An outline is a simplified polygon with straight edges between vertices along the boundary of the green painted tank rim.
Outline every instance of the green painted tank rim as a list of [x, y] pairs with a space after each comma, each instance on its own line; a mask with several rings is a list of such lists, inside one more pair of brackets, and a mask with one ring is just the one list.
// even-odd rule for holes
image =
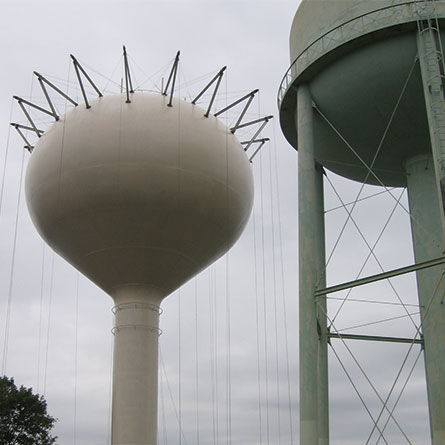
[[[284, 75], [279, 87], [277, 99], [280, 119], [280, 125], [287, 140], [293, 147], [297, 149], [295, 121], [296, 98], [297, 86], [302, 83], [310, 81], [321, 70], [332, 61], [352, 51], [357, 48], [372, 42], [405, 32], [411, 32], [417, 29], [418, 13], [413, 9], [420, 3], [431, 5], [429, 1], [421, 2], [412, 0], [377, 9], [349, 20], [336, 27], [329, 30], [306, 47], [294, 60]], [[445, 20], [445, 0], [440, 0], [433, 3], [436, 8], [435, 13], [441, 22]], [[392, 21], [388, 23], [388, 17], [391, 17]]]

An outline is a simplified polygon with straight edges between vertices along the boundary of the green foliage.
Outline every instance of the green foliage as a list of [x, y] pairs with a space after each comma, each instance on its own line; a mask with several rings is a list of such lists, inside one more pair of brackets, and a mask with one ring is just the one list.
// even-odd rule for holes
[[57, 437], [53, 437], [50, 433], [56, 419], [47, 414], [47, 404], [43, 396], [32, 393], [32, 389], [22, 386], [18, 389], [15, 384], [13, 379], [5, 376], [0, 377], [0, 445], [51, 445], [56, 443]]

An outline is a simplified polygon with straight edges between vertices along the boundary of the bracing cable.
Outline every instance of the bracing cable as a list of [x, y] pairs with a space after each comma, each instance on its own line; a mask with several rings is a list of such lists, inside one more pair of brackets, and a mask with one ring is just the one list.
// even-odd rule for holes
[[415, 313], [411, 313], [393, 317], [388, 318], [375, 321], [348, 327], [337, 330], [336, 332], [344, 332], [349, 330], [372, 326], [390, 321], [398, 320], [409, 317], [415, 316], [420, 314], [420, 312], [413, 312]]
[[[361, 299], [347, 298], [348, 303], [349, 302], [363, 303], [372, 304], [387, 305], [396, 306], [417, 307], [421, 306], [417, 304], [408, 304], [404, 303], [404, 304], [393, 302], [384, 301], [372, 300]], [[341, 301], [345, 300], [346, 297], [325, 297], [329, 300], [336, 300]]]
[[256, 212], [253, 210], [253, 227], [254, 257], [255, 281], [254, 279], [255, 301], [256, 338], [257, 367], [258, 411], [258, 421], [259, 443], [261, 445], [263, 444], [262, 431], [262, 395], [261, 375], [260, 342], [260, 324], [259, 320], [260, 316], [259, 291], [259, 277], [257, 255], [257, 235]]
[[74, 362], [74, 408], [73, 431], [73, 437], [74, 445], [76, 445], [77, 441], [77, 398], [78, 376], [78, 337], [79, 315], [79, 290], [80, 272], [76, 271], [75, 299], [75, 339]]
[[[226, 409], [226, 418], [227, 426], [226, 424], [227, 436], [227, 445], [231, 445], [232, 441], [232, 405], [231, 368], [231, 325], [230, 286], [229, 263], [230, 254], [228, 251], [226, 254], [225, 268], [226, 312], [226, 398], [227, 402]], [[230, 184], [229, 157], [228, 142], [228, 133], [226, 133], [225, 142], [225, 171], [226, 175], [225, 179], [227, 185]], [[226, 197], [226, 223], [229, 223], [230, 205], [229, 195], [227, 192]], [[227, 75], [226, 78], [225, 91], [227, 97]]]
[[270, 424], [269, 401], [269, 386], [268, 363], [268, 347], [267, 324], [267, 310], [266, 303], [267, 305], [266, 292], [266, 274], [265, 231], [264, 201], [263, 160], [263, 155], [264, 151], [260, 151], [260, 182], [261, 186], [260, 195], [261, 221], [261, 238], [262, 260], [262, 273], [263, 295], [263, 313], [264, 335], [264, 351], [265, 355], [264, 366], [265, 391], [266, 407], [266, 443], [269, 445], [270, 441]]
[[276, 140], [276, 127], [275, 120], [272, 121], [273, 135], [273, 143], [272, 148], [274, 153], [275, 183], [276, 181], [277, 205], [278, 232], [280, 271], [280, 275], [282, 287], [283, 316], [284, 328], [286, 371], [287, 381], [288, 403], [289, 428], [290, 434], [291, 445], [294, 445], [291, 395], [289, 353], [288, 328], [287, 319], [286, 294], [283, 248], [282, 226], [280, 198], [280, 187], [278, 169], [277, 147]]
[[[160, 354], [161, 370], [164, 376], [165, 381], [169, 395], [176, 418], [178, 425], [179, 427], [180, 425], [180, 417], [178, 409], [173, 396], [170, 383], [165, 368], [165, 366], [163, 358], [162, 350], [160, 350]], [[188, 445], [187, 439], [182, 431], [182, 429], [180, 429], [180, 435], [184, 441], [185, 445]]]
[[215, 337], [214, 328], [215, 323], [214, 319], [213, 298], [214, 300], [213, 286], [214, 264], [208, 270], [208, 286], [209, 308], [209, 341], [210, 363], [211, 394], [212, 406], [212, 431], [213, 445], [217, 445], [216, 430], [216, 414], [215, 373], [215, 351], [214, 342], [215, 344], [214, 335]]
[[8, 294], [6, 314], [3, 355], [2, 370], [2, 375], [6, 375], [9, 343], [10, 324], [14, 282], [16, 259], [17, 236], [18, 232], [19, 221], [23, 181], [23, 177], [25, 158], [25, 151], [23, 148], [22, 152], [20, 176], [15, 221], [12, 255], [10, 273], [8, 290]]
[[43, 395], [46, 395], [48, 367], [49, 355], [50, 331], [51, 327], [52, 315], [52, 305], [54, 286], [54, 271], [55, 257], [55, 253], [53, 250], [52, 253], [50, 279], [50, 288], [49, 293], [48, 312], [47, 325], [46, 340], [45, 357], [44, 374]]
[[[363, 271], [371, 256], [374, 258], [382, 272], [384, 272], [383, 266], [375, 254], [375, 249], [386, 230], [397, 208], [405, 190], [403, 189], [398, 198], [387, 219], [376, 240], [372, 246], [368, 242], [359, 227], [355, 220], [350, 213], [346, 206], [343, 206], [348, 215], [349, 219], [355, 227], [368, 248], [369, 252], [362, 266], [356, 276], [357, 280]], [[415, 328], [417, 328], [417, 325], [410, 315], [408, 310], [394, 286], [391, 280], [387, 279], [388, 282], [395, 295], [409, 317]], [[347, 294], [333, 318], [334, 323], [344, 306], [352, 290], [353, 289], [349, 289]], [[328, 175], [325, 176], [341, 203], [343, 204], [343, 201], [333, 184]]]
[[[17, 201], [17, 206], [15, 222], [15, 226], [13, 246], [11, 264], [10, 275], [6, 308], [6, 316], [5, 325], [4, 342], [2, 362], [2, 375], [6, 375], [7, 359], [9, 343], [9, 334], [12, 300], [12, 296], [15, 262], [19, 213], [22, 191], [22, 187], [25, 156], [24, 149], [22, 149], [21, 168]], [[6, 146], [5, 153], [0, 194], [0, 216], [1, 218], [5, 184], [5, 180], [8, 161], [11, 127], [9, 126]], [[10, 121], [12, 120], [13, 102], [11, 100]], [[31, 88], [31, 95], [32, 97], [33, 85], [33, 79], [32, 77]]]
[[[445, 275], [445, 271], [444, 270], [436, 283], [434, 291], [429, 299], [428, 304], [423, 314], [423, 318], [421, 322], [421, 326], [419, 326], [413, 339], [420, 335], [420, 331], [422, 327], [424, 322], [428, 315], [432, 304], [434, 300], [438, 295], [438, 292], [444, 279]], [[409, 355], [412, 350], [413, 342], [406, 355], [405, 359], [403, 363], [402, 368], [396, 378], [386, 402], [382, 409], [383, 410], [386, 408], [389, 412], [389, 416], [385, 424], [385, 428], [389, 421], [394, 418], [392, 414], [405, 388], [406, 384], [404, 385], [400, 394], [396, 402], [396, 404], [390, 412], [386, 406], [386, 404], [399, 378], [404, 365]]]
[[[168, 444], [167, 443], [167, 431], [165, 413], [165, 406], [164, 385], [163, 376], [161, 372], [160, 377], [159, 388], [160, 392], [160, 396], [161, 414], [160, 416], [161, 422], [162, 427], [161, 428], [163, 441], [162, 441], [164, 445]], [[158, 443], [160, 441], [159, 437], [158, 439]]]
[[215, 372], [214, 376], [215, 382], [215, 411], [216, 419], [216, 443], [219, 444], [221, 439], [220, 436], [220, 425], [219, 418], [220, 420], [219, 412], [220, 414], [219, 391], [219, 381], [218, 356], [219, 352], [218, 339], [218, 326], [219, 326], [217, 317], [218, 313], [218, 304], [217, 291], [218, 287], [217, 276], [217, 267], [216, 263], [213, 267], [214, 274], [213, 287], [213, 291], [214, 303], [213, 307], [214, 311], [213, 313], [214, 327], [214, 368]]
[[200, 393], [199, 378], [199, 346], [198, 337], [199, 339], [198, 330], [198, 277], [194, 277], [194, 294], [195, 316], [195, 379], [196, 401], [196, 444], [199, 445], [200, 443], [200, 433], [199, 410]]
[[232, 395], [231, 376], [232, 372], [231, 365], [231, 308], [230, 293], [229, 284], [230, 286], [229, 277], [229, 258], [230, 254], [228, 251], [226, 254], [226, 264], [225, 271], [226, 275], [225, 279], [226, 283], [226, 345], [227, 349], [226, 368], [226, 375], [227, 383], [226, 381], [227, 401], [227, 411], [226, 415], [227, 423], [227, 444], [231, 445], [232, 441]]
[[269, 146], [268, 155], [269, 153], [269, 175], [270, 181], [269, 181], [271, 224], [272, 255], [272, 271], [273, 293], [273, 301], [274, 309], [273, 313], [274, 321], [275, 349], [276, 386], [277, 410], [278, 444], [281, 444], [281, 416], [280, 412], [281, 408], [280, 392], [279, 351], [278, 326], [278, 313], [277, 290], [277, 274], [276, 267], [277, 263], [276, 258], [276, 233], [274, 211], [275, 213], [275, 206], [272, 167], [272, 151]]
[[[420, 349], [416, 358], [409, 373], [395, 402], [392, 409], [391, 410], [391, 414], [393, 413], [397, 406], [412, 375], [415, 369], [419, 359], [422, 354], [422, 349]], [[391, 418], [389, 415], [386, 421], [380, 434], [383, 434]], [[381, 436], [378, 437], [377, 443], [377, 445], [380, 440]]]
[[108, 445], [112, 442], [110, 440], [111, 438], [111, 433], [112, 411], [112, 400], [113, 378], [113, 367], [114, 345], [113, 336], [110, 336], [110, 349], [109, 372], [108, 395], [108, 411], [107, 440], [106, 445]]
[[181, 287], [178, 290], [178, 375], [178, 436], [178, 441], [179, 445], [183, 444], [182, 443], [182, 356], [181, 352], [182, 346], [182, 332], [181, 313], [182, 315], [181, 306]]
[[[354, 203], [362, 202], [387, 193], [387, 191], [386, 190], [382, 190], [382, 191], [374, 193], [358, 199], [357, 200], [333, 207], [329, 209], [325, 210], [325, 214], [353, 205], [354, 205]], [[396, 189], [397, 188], [393, 187], [389, 189], [392, 191]]]
[[[390, 399], [396, 387], [398, 381], [407, 362], [411, 352], [414, 346], [414, 341], [409, 346], [408, 350], [401, 365], [394, 381], [386, 398], [378, 416], [376, 422], [377, 425], [385, 411], [385, 409], [388, 405]], [[368, 445], [375, 430], [375, 424], [369, 435], [366, 445]], [[399, 396], [396, 403], [397, 404], [406, 386], [407, 381], [402, 389], [402, 393], [401, 392]], [[380, 438], [384, 431], [384, 429], [381, 431], [379, 431], [380, 435], [377, 441], [377, 444]], [[419, 356], [420, 356], [422, 349], [420, 349], [419, 354], [414, 364], [416, 364]], [[392, 414], [394, 412], [395, 406], [394, 406], [390, 413]], [[391, 416], [388, 416], [388, 422], [391, 418]], [[414, 368], [413, 368], [409, 374], [410, 376]]]
[[106, 84], [104, 86], [101, 90], [103, 93], [108, 92], [109, 92], [108, 87], [111, 82], [116, 88], [120, 88], [122, 86], [117, 82], [112, 80], [116, 72], [121, 65], [122, 65], [123, 55], [121, 55], [116, 63], [116, 64], [110, 76], [106, 76], [102, 73], [96, 70], [91, 66], [84, 62], [85, 61], [80, 60], [85, 68], [99, 76], [105, 80], [106, 80]]
[[388, 445], [388, 443], [384, 437], [382, 432], [379, 428], [374, 418], [363, 397], [360, 393], [351, 376], [348, 372], [337, 352], [331, 343], [330, 346], [333, 352], [344, 372], [361, 402], [372, 421], [375, 426], [380, 433], [382, 434], [382, 438], [385, 442]]
[[[370, 165], [365, 162], [354, 148], [345, 138], [335, 126], [321, 110], [314, 103], [314, 108], [323, 119], [329, 126], [353, 153], [366, 169], [367, 173], [356, 197], [343, 227], [339, 236], [340, 239], [348, 222], [355, 208], [357, 201], [360, 197], [365, 185], [366, 180], [371, 176], [386, 190], [393, 199], [397, 201], [397, 199], [388, 187], [387, 188], [373, 170], [374, 165], [378, 156], [394, 119], [400, 105], [401, 101], [404, 96], [415, 67], [418, 62], [418, 58], [416, 55], [403, 86], [382, 136]], [[411, 214], [408, 209], [399, 202], [399, 206], [408, 214], [414, 223], [419, 224]], [[333, 253], [333, 252], [331, 254], [327, 262], [326, 267]], [[338, 244], [337, 240], [336, 247]]]
[[38, 348], [37, 371], [37, 392], [40, 393], [40, 379], [41, 357], [42, 332], [43, 316], [43, 310], [44, 288], [45, 261], [46, 244], [44, 240], [42, 240], [42, 246], [41, 273], [40, 292], [39, 315]]
[[406, 434], [394, 416], [385, 404], [385, 403], [379, 392], [371, 381], [369, 377], [358, 360], [355, 355], [349, 347], [344, 339], [336, 328], [332, 321], [329, 317], [327, 313], [319, 303], [318, 306], [327, 318], [331, 326], [334, 330], [339, 336], [340, 340], [365, 379], [381, 403], [384, 408], [389, 413], [390, 417], [408, 442], [411, 443], [408, 438]]
[[[8, 125], [8, 132], [4, 157], [3, 164], [2, 179], [1, 183], [0, 196], [0, 217], [1, 219], [2, 212], [2, 208], [4, 192], [5, 184], [6, 170], [9, 151], [9, 147], [11, 130], [12, 129], [10, 125]], [[14, 101], [14, 99], [11, 99], [10, 111], [10, 115], [9, 122], [12, 122], [12, 116]]]

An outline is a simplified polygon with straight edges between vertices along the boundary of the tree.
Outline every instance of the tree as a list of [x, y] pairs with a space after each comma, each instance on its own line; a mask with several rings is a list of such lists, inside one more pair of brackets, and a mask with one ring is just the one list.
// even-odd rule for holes
[[15, 379], [4, 376], [0, 378], [0, 444], [5, 445], [51, 445], [56, 443], [57, 436], [53, 437], [50, 433], [57, 419], [52, 417], [47, 414], [47, 404], [43, 396], [37, 394], [33, 394], [31, 388], [26, 388], [22, 385], [18, 390], [13, 380]]

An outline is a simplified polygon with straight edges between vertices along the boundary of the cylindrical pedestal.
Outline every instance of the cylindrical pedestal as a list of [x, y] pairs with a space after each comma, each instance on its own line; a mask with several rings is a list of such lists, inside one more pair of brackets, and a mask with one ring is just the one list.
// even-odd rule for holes
[[[307, 85], [301, 85], [298, 90], [297, 126], [298, 130], [298, 188], [299, 210], [299, 281], [300, 381], [300, 444], [311, 445], [326, 444], [328, 440], [327, 360], [325, 346], [320, 343], [317, 325], [317, 310], [315, 298], [315, 290], [318, 283], [324, 270], [324, 237], [322, 175], [322, 169], [316, 163], [314, 155], [313, 116], [312, 99]], [[323, 405], [323, 409], [318, 407], [319, 403]]]
[[[427, 389], [432, 439], [432, 445], [445, 444], [445, 303], [444, 299], [445, 289], [445, 281], [442, 277], [444, 270], [443, 265], [417, 271], [417, 282], [422, 323], [422, 331], [425, 347], [425, 361]], [[442, 256], [443, 240], [441, 220], [441, 213], [442, 203], [438, 196], [438, 188], [436, 183], [435, 170], [432, 157], [426, 156], [419, 156], [408, 161], [406, 166], [408, 181], [409, 206], [412, 217], [411, 223], [415, 257], [417, 263], [437, 258]]]
[[158, 383], [158, 348], [160, 303], [161, 299], [157, 294], [150, 290], [130, 286], [117, 290], [113, 295], [116, 305], [113, 310], [115, 314], [113, 373], [112, 426], [112, 445], [156, 445], [157, 439], [157, 405]]

